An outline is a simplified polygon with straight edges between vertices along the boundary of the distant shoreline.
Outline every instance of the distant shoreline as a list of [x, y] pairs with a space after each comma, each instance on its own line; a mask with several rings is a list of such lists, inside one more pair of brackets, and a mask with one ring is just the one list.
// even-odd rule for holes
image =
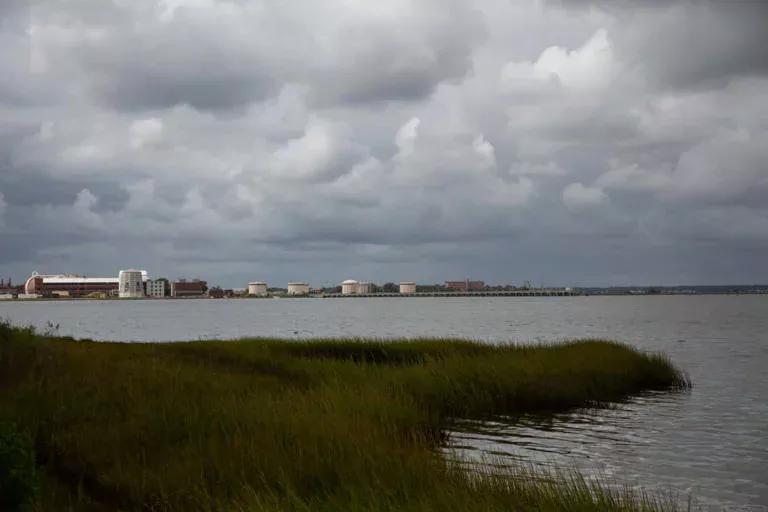
[[458, 297], [481, 298], [504, 297], [510, 298], [575, 297], [631, 297], [646, 296], [650, 297], [665, 296], [678, 296], [747, 295], [768, 295], [768, 289], [758, 291], [713, 291], [690, 293], [679, 293], [671, 292], [649, 293], [609, 292], [598, 293], [576, 292], [532, 292], [445, 292], [427, 292], [412, 294], [385, 293], [356, 295], [333, 294], [248, 296], [214, 297], [205, 295], [199, 296], [175, 297], [142, 297], [130, 298], [108, 297], [49, 297], [27, 298], [0, 298], [0, 303], [7, 302], [40, 302], [63, 301], [146, 301], [189, 300], [217, 300], [282, 299], [344, 299], [409, 298], [443, 298]]

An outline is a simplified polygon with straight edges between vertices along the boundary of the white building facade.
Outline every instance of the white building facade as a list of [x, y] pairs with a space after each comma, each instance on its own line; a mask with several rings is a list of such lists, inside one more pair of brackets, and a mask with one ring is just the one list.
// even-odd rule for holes
[[118, 277], [119, 284], [118, 293], [119, 298], [139, 298], [145, 296], [144, 289], [144, 274], [139, 270], [129, 269], [131, 270], [120, 270]]
[[399, 293], [403, 295], [416, 294], [416, 284], [413, 282], [401, 282], [399, 285]]
[[357, 287], [359, 283], [354, 280], [346, 280], [341, 283], [341, 289], [342, 287], [341, 293], [344, 295], [352, 295], [357, 293]]
[[359, 295], [364, 295], [371, 294], [373, 291], [373, 287], [372, 283], [368, 282], [359, 282], [357, 285], [357, 292], [355, 292]]
[[248, 288], [248, 295], [253, 296], [263, 296], [267, 295], [268, 290], [268, 286], [266, 282], [256, 281], [258, 282], [253, 282], [249, 283]]
[[287, 292], [288, 295], [308, 295], [310, 291], [310, 287], [308, 283], [300, 282], [294, 282], [292, 283], [288, 283]]
[[150, 297], [154, 297], [158, 298], [165, 297], [165, 282], [156, 278], [155, 280], [148, 280], [146, 283], [146, 295]]

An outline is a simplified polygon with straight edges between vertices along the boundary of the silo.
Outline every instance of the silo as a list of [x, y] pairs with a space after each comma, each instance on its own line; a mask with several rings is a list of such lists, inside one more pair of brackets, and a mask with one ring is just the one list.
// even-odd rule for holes
[[357, 294], [360, 295], [367, 295], [372, 293], [373, 288], [372, 283], [368, 282], [359, 282], [357, 286]]
[[256, 281], [258, 282], [253, 282], [249, 283], [248, 288], [248, 295], [255, 296], [263, 296], [267, 295], [267, 282], [260, 282]]
[[342, 295], [349, 295], [356, 294], [358, 290], [358, 282], [354, 280], [346, 280], [341, 283], [342, 291]]
[[309, 294], [310, 288], [308, 283], [302, 282], [294, 282], [292, 283], [288, 283], [287, 292], [288, 295], [305, 295]]
[[399, 293], [405, 295], [412, 294], [416, 294], [416, 284], [413, 282], [401, 282], [399, 285]]
[[119, 283], [119, 291], [118, 293], [120, 298], [137, 298], [144, 297], [145, 293], [144, 292], [143, 281], [144, 273], [139, 270], [129, 269], [131, 270], [121, 270], [118, 277]]

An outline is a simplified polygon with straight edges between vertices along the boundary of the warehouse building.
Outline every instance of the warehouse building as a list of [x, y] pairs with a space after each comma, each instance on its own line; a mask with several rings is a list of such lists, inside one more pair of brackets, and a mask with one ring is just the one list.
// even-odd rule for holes
[[171, 297], [203, 296], [206, 292], [205, 283], [198, 281], [187, 282], [186, 281], [171, 282]]
[[[74, 274], [52, 274], [44, 275], [34, 272], [26, 281], [24, 287], [24, 294], [30, 296], [34, 295], [41, 296], [82, 297], [95, 295], [118, 296], [120, 284], [120, 277], [87, 277]], [[142, 282], [147, 280], [147, 271], [135, 271], [140, 273]]]

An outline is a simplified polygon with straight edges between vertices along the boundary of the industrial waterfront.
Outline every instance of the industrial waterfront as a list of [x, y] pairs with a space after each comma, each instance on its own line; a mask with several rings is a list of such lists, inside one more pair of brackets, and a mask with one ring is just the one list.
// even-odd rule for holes
[[288, 297], [343, 298], [432, 297], [562, 297], [592, 295], [685, 295], [708, 294], [768, 294], [768, 285], [731, 286], [603, 287], [536, 287], [526, 280], [521, 286], [505, 285], [489, 285], [482, 281], [466, 279], [458, 281], [446, 281], [442, 284], [418, 284], [412, 281], [390, 282], [380, 286], [371, 282], [348, 279], [335, 286], [312, 287], [310, 283], [301, 281], [288, 282], [285, 287], [271, 287], [266, 281], [253, 281], [243, 288], [223, 288], [219, 286], [209, 286], [208, 282], [197, 278], [172, 280], [162, 277], [151, 279], [147, 270], [128, 269], [119, 271], [117, 277], [88, 277], [76, 274], [41, 274], [34, 271], [22, 285], [12, 285], [11, 280], [0, 279], [0, 300], [115, 299], [220, 298], [275, 298]]

